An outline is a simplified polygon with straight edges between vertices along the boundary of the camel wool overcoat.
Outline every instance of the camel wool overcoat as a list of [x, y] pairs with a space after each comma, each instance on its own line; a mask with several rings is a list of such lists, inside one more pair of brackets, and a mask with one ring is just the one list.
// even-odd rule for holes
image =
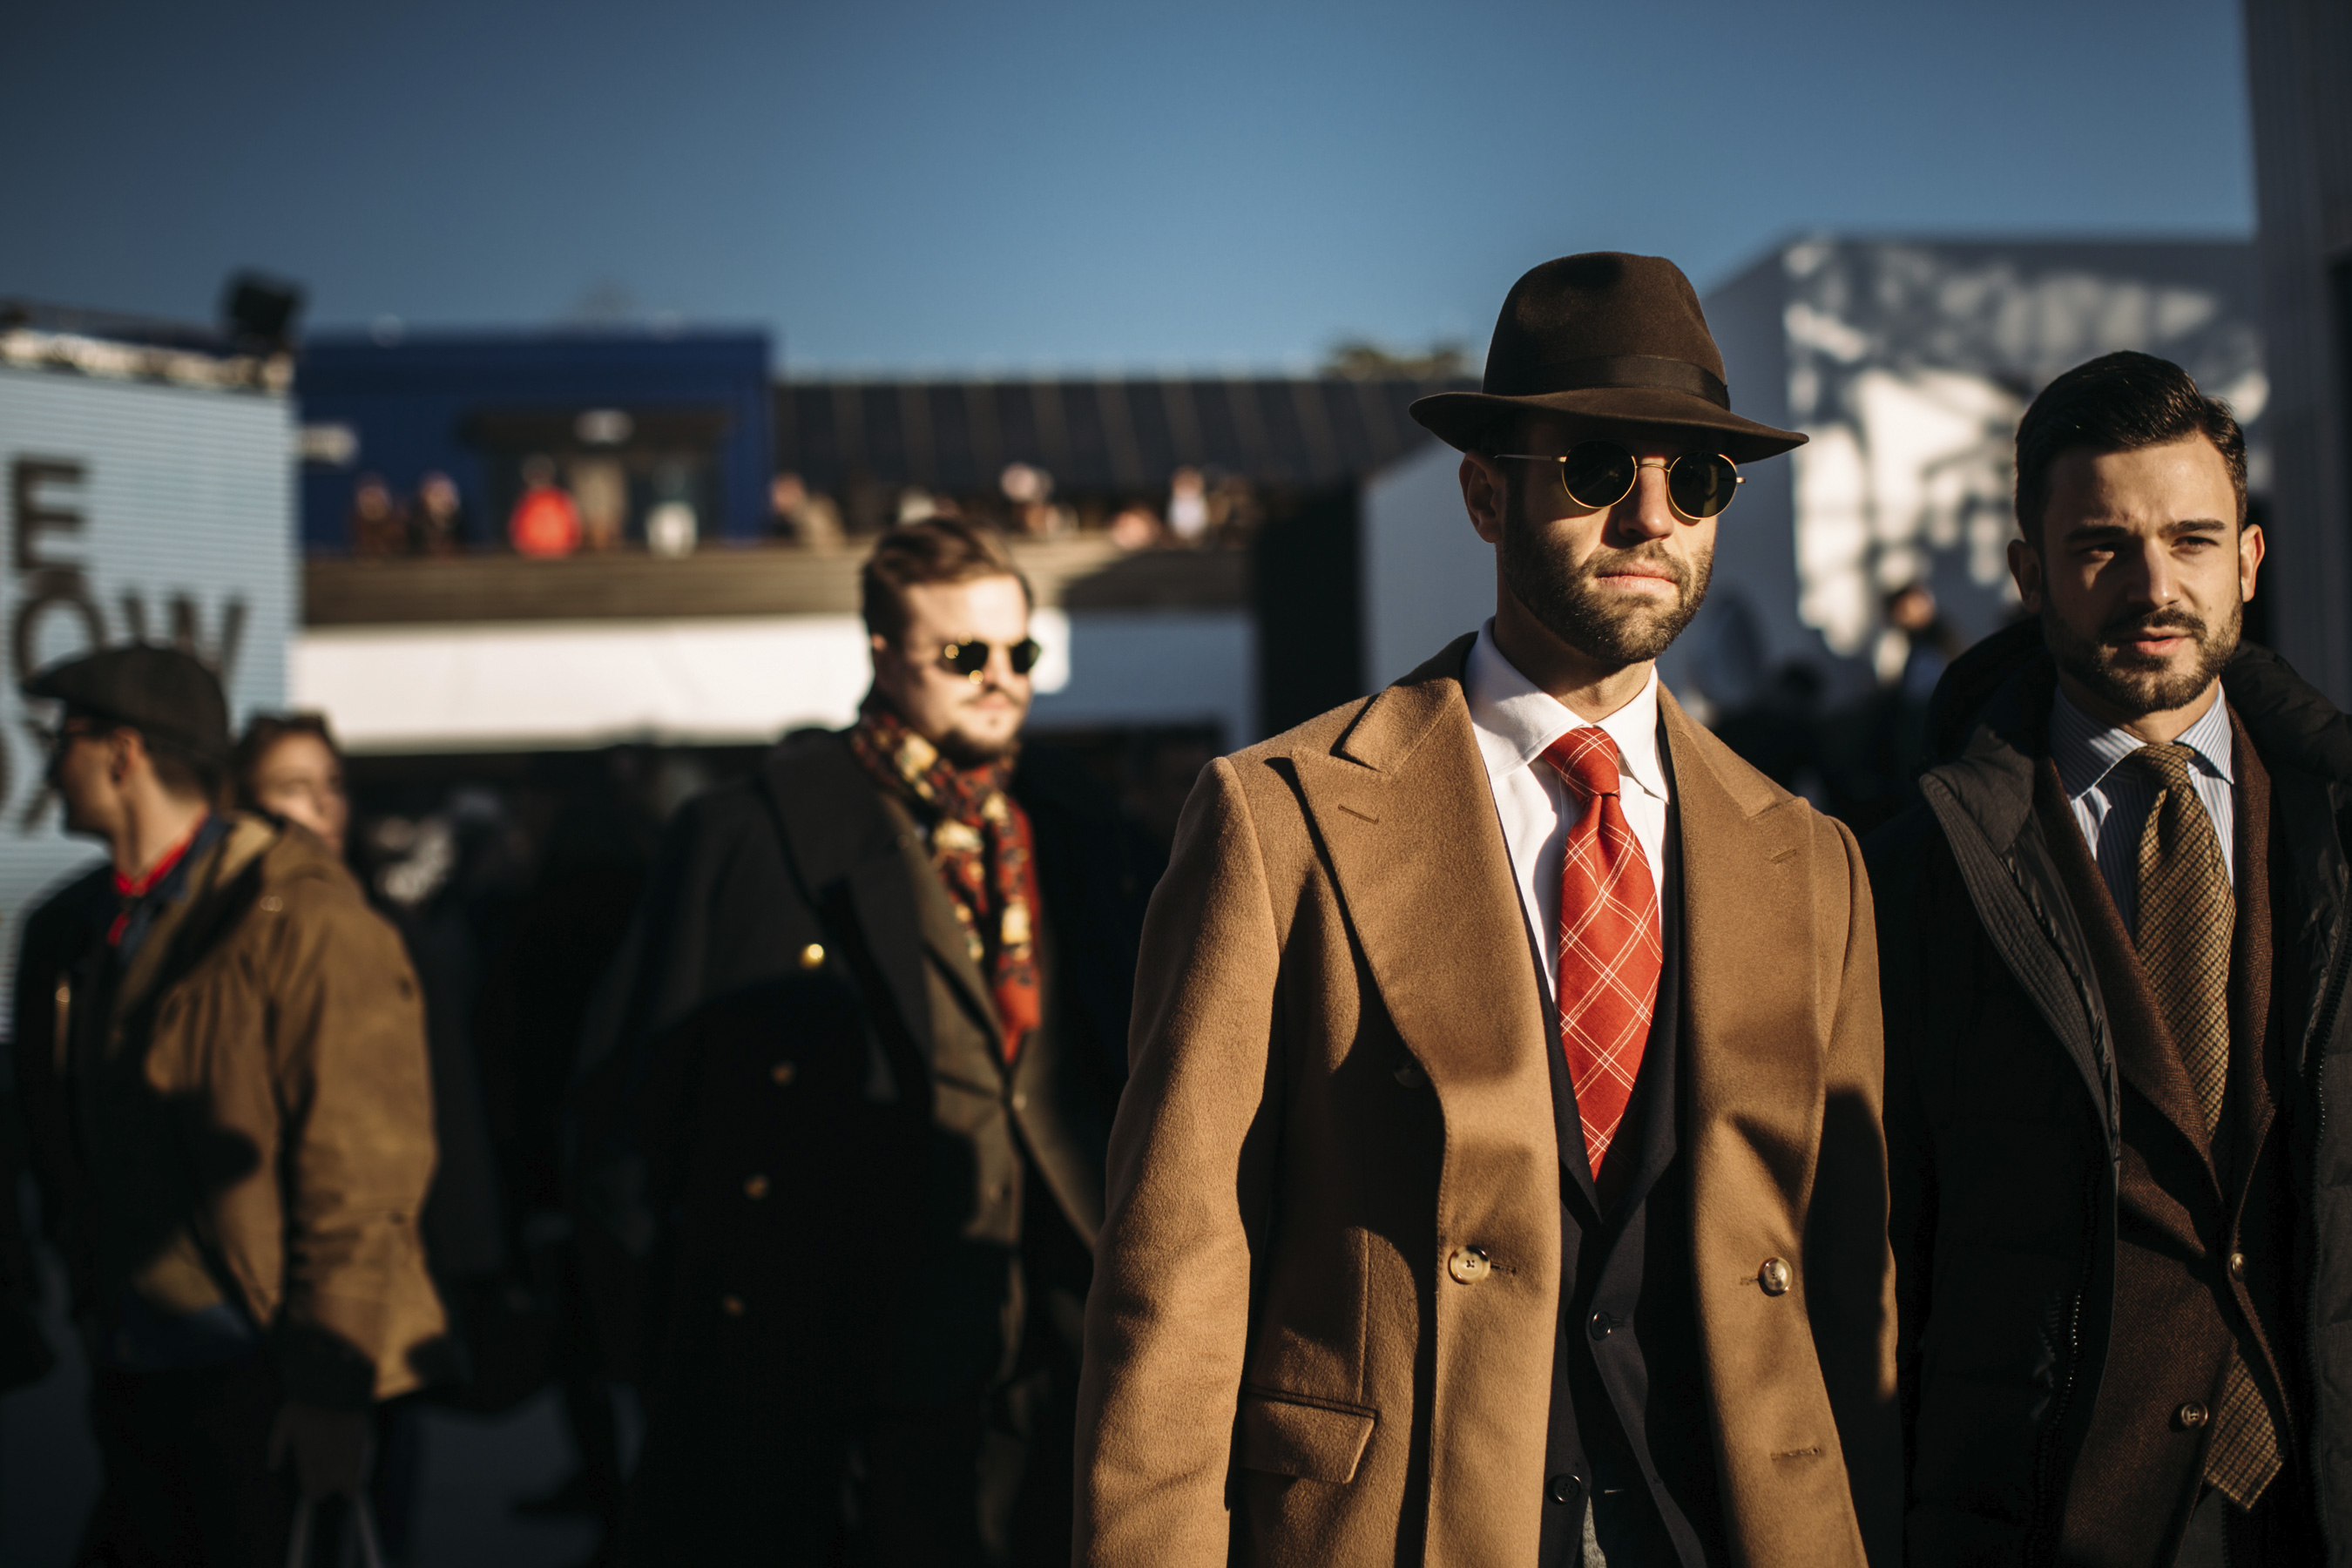
[[[1492, 1568], [1537, 1561], [1559, 1296], [1563, 1174], [1547, 1057], [1558, 1043], [1463, 689], [1466, 637], [1394, 686], [1211, 766], [1195, 788], [1147, 921], [1129, 1047], [1133, 1072], [1111, 1138], [1108, 1211], [1088, 1309], [1078, 1436], [1077, 1563], [1107, 1565], [1404, 1563]], [[1896, 1562], [1901, 1506], [1877, 976], [1869, 893], [1853, 836], [1745, 765], [1661, 692], [1662, 724], [1680, 823], [1685, 978], [1680, 1157], [1689, 1163], [1688, 1250], [1725, 1540], [1736, 1563], [1770, 1568]]]

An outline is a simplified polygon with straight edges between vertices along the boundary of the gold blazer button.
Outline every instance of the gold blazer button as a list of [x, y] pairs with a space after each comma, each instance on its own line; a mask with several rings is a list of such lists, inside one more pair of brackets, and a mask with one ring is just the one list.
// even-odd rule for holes
[[821, 966], [825, 961], [825, 949], [819, 943], [810, 943], [802, 950], [799, 955], [800, 966], [805, 970], [814, 970]]
[[1454, 1251], [1448, 1259], [1448, 1272], [1455, 1281], [1465, 1284], [1475, 1283], [1486, 1277], [1491, 1268], [1490, 1258], [1485, 1249], [1475, 1247], [1464, 1247]]
[[1760, 1266], [1757, 1281], [1767, 1296], [1779, 1297], [1790, 1290], [1793, 1277], [1790, 1266], [1780, 1258], [1769, 1258]]

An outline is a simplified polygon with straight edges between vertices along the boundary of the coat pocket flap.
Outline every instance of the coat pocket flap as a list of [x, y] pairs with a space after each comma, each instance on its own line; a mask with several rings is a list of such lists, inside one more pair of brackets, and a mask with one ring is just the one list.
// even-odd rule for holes
[[1376, 1411], [1325, 1399], [1307, 1403], [1301, 1396], [1272, 1394], [1244, 1390], [1239, 1404], [1236, 1459], [1245, 1468], [1343, 1485], [1351, 1481], [1377, 1422]]

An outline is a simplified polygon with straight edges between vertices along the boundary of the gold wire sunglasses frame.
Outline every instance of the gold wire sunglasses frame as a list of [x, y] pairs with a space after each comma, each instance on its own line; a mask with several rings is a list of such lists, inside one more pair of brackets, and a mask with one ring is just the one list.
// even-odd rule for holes
[[[1566, 455], [1494, 453], [1494, 458], [1557, 464], [1564, 491], [1571, 501], [1592, 511], [1612, 508], [1633, 491], [1642, 468], [1658, 467], [1666, 473], [1670, 502], [1678, 515], [1694, 522], [1722, 514], [1744, 480], [1731, 459], [1719, 454], [1685, 454], [1672, 458], [1641, 458], [1614, 442], [1595, 440], [1580, 443]], [[1585, 477], [1586, 489], [1598, 479], [1601, 491], [1583, 494], [1570, 479], [1570, 464], [1580, 460], [1604, 472]], [[1686, 474], [1702, 477], [1687, 488], [1706, 487], [1701, 494], [1685, 497], [1676, 471], [1687, 461], [1695, 466]], [[1710, 510], [1693, 510], [1719, 495], [1720, 499]], [[1624, 464], [1622, 483], [1610, 470]]]
[[[942, 644], [939, 658], [943, 667], [975, 682], [982, 680], [995, 645], [977, 639]], [[1003, 645], [1011, 668], [1015, 675], [1028, 675], [1042, 657], [1042, 646], [1033, 637], [1025, 637], [1018, 641]]]

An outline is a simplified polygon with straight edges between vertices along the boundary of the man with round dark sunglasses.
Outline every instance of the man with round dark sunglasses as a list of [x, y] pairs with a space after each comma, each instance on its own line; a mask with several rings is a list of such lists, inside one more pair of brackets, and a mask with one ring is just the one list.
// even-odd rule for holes
[[1804, 440], [1732, 413], [1721, 361], [1687, 279], [1664, 259], [1603, 253], [1549, 262], [1518, 280], [1497, 323], [1482, 390], [1423, 398], [1413, 416], [1457, 449], [1468, 522], [1496, 551], [1496, 615], [1391, 688], [1211, 766], [1193, 792], [1148, 922], [1087, 1342], [1077, 1563], [1092, 1565], [1446, 1561], [1568, 1567], [1895, 1562], [1901, 1507], [1872, 908], [1853, 836], [1759, 775], [1685, 716], [1657, 679], [1654, 662], [1699, 608], [1737, 469]]
[[665, 1303], [642, 1377], [648, 1421], [626, 1508], [622, 1560], [632, 1564], [821, 1561], [835, 1556], [877, 1567], [1067, 1563], [1079, 1338], [1142, 915], [1158, 857], [1076, 760], [1022, 739], [1039, 660], [1028, 585], [1000, 537], [942, 517], [890, 530], [876, 544], [860, 583], [874, 683], [852, 728], [793, 735], [745, 780], [698, 797], [680, 810], [586, 1050], [596, 1069], [583, 1164], [595, 1189], [634, 1195], [598, 1228], [647, 1258], [642, 1280]]
[[959, 642], [945, 642], [940, 648], [940, 663], [977, 685], [982, 682], [999, 646], [1003, 647], [1007, 666], [1015, 677], [1029, 677], [1043, 656], [1043, 647], [1032, 637], [1000, 645], [971, 638]]

